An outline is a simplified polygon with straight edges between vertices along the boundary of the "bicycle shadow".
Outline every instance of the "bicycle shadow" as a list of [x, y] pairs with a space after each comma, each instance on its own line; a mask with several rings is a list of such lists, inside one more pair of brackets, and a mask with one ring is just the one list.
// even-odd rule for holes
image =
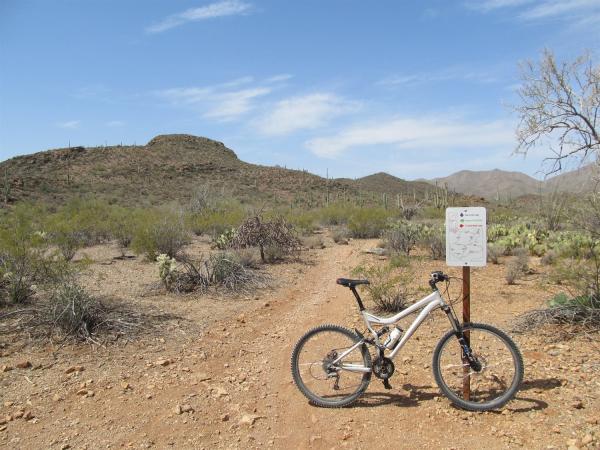
[[[436, 388], [428, 385], [422, 386], [413, 385], [409, 383], [404, 383], [401, 388], [406, 392], [401, 393], [396, 389], [386, 392], [366, 392], [352, 407], [363, 407], [368, 408], [389, 405], [394, 405], [400, 407], [417, 407], [421, 402], [434, 400], [439, 397], [444, 397]], [[524, 381], [519, 392], [512, 402], [516, 402], [510, 409], [511, 413], [524, 413], [543, 410], [548, 408], [549, 404], [545, 401], [537, 398], [526, 397], [518, 394], [534, 389], [551, 390], [561, 386], [560, 380], [553, 378], [546, 379], [537, 379]], [[501, 414], [502, 410], [489, 412], [496, 414]], [[518, 405], [523, 402], [526, 404], [522, 406]], [[452, 405], [453, 408], [460, 409]]]
[[[424, 386], [415, 386], [409, 383], [404, 383], [401, 388], [405, 393], [399, 393], [397, 387], [387, 392], [366, 392], [352, 407], [375, 407], [387, 405], [394, 405], [400, 407], [416, 407], [423, 401], [428, 401], [442, 396], [434, 387], [426, 385]], [[425, 391], [428, 389], [434, 390], [432, 392]]]

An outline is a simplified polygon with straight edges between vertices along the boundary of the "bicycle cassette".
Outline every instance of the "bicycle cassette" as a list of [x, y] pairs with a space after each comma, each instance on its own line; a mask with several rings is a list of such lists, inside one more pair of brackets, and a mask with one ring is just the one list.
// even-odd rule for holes
[[378, 357], [373, 364], [372, 370], [376, 377], [383, 380], [387, 380], [392, 377], [393, 373], [394, 373], [395, 367], [393, 363], [389, 358], [383, 357]]

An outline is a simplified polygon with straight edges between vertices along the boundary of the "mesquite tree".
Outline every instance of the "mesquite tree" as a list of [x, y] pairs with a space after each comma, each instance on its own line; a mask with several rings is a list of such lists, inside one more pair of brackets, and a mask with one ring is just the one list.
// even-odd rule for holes
[[548, 158], [554, 162], [550, 172], [560, 171], [564, 160], [572, 156], [577, 157], [582, 161], [589, 156], [594, 156], [600, 149], [600, 65], [594, 65], [591, 53], [586, 53], [571, 62], [558, 62], [551, 51], [545, 49], [540, 62], [525, 61], [521, 66], [521, 87], [517, 90], [522, 103], [514, 107], [520, 118], [517, 134], [518, 144], [515, 152], [525, 154], [532, 148], [538, 146], [548, 146], [555, 156]]

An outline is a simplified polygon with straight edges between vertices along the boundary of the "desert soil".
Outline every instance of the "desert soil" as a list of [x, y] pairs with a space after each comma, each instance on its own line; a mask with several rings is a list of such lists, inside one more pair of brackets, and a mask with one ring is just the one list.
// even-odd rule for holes
[[[393, 390], [386, 390], [375, 376], [365, 396], [350, 408], [322, 409], [311, 406], [292, 383], [289, 358], [294, 344], [307, 329], [322, 323], [336, 323], [359, 328], [356, 306], [349, 291], [335, 284], [336, 277], [348, 275], [359, 262], [379, 259], [362, 251], [375, 245], [375, 241], [354, 240], [348, 245], [336, 245], [326, 238], [327, 248], [303, 253], [302, 261], [269, 267], [276, 284], [270, 289], [236, 299], [203, 296], [176, 296], [148, 288], [156, 281], [156, 267], [138, 259], [116, 260], [117, 251], [107, 245], [85, 250], [94, 262], [85, 282], [90, 290], [117, 298], [151, 314], [154, 322], [139, 338], [105, 345], [49, 345], [0, 335], [0, 447], [20, 449], [201, 448], [392, 448], [489, 449], [600, 448], [600, 358], [597, 336], [581, 336], [566, 340], [549, 330], [545, 333], [513, 335], [525, 358], [525, 381], [516, 399], [498, 412], [474, 413], [456, 409], [439, 393], [430, 368], [433, 347], [448, 327], [447, 319], [439, 311], [426, 321], [396, 359], [396, 372], [391, 381]], [[509, 330], [516, 314], [540, 306], [550, 293], [542, 281], [544, 269], [534, 263], [537, 272], [514, 286], [506, 286], [502, 264], [472, 271], [472, 319]], [[413, 264], [416, 284], [426, 287], [429, 271], [442, 268], [457, 276], [459, 271], [419, 257]], [[192, 251], [205, 251], [206, 243], [196, 242]], [[456, 285], [452, 295], [460, 294]]]

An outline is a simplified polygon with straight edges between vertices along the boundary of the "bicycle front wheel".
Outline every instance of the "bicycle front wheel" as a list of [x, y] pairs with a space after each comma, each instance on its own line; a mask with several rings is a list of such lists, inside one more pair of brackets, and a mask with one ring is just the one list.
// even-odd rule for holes
[[[291, 359], [291, 369], [294, 381], [298, 388], [314, 405], [322, 407], [341, 407], [349, 405], [359, 398], [368, 386], [371, 375], [371, 360], [369, 352], [364, 344], [359, 345], [352, 349], [361, 339], [350, 330], [336, 325], [322, 325], [311, 330], [301, 337], [293, 351]], [[348, 352], [344, 357], [344, 352]]]
[[[480, 365], [479, 370], [474, 370], [465, 359], [460, 345], [453, 331], [448, 332], [439, 342], [434, 353], [432, 367], [437, 384], [443, 393], [457, 406], [464, 409], [478, 411], [485, 411], [499, 408], [512, 399], [518, 390], [523, 377], [523, 364], [522, 357], [516, 345], [508, 335], [493, 326], [482, 324], [473, 323], [463, 325], [463, 331], [469, 339], [472, 353]], [[465, 385], [470, 386], [470, 392], [464, 390]]]

